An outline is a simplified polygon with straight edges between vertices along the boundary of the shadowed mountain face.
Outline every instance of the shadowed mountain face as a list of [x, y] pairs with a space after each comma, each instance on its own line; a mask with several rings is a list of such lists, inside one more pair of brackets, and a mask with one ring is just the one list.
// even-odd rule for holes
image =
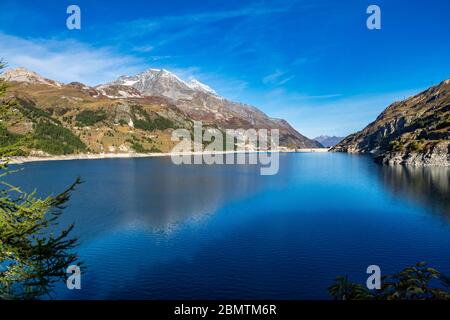
[[354, 153], [371, 153], [377, 155], [378, 162], [396, 164], [402, 163], [416, 165], [450, 166], [450, 79], [439, 84], [403, 101], [394, 103], [379, 115], [377, 119], [361, 131], [347, 137], [332, 149], [338, 151]]
[[166, 70], [158, 70], [152, 69], [133, 77], [124, 76], [108, 84], [90, 87], [78, 82], [64, 84], [48, 79], [23, 68], [6, 71], [1, 77], [8, 82], [7, 99], [10, 103], [7, 113], [1, 115], [0, 135], [5, 137], [0, 144], [3, 152], [14, 155], [33, 155], [42, 156], [91, 152], [92, 153], [169, 152], [176, 143], [171, 141], [172, 129], [181, 128], [192, 130], [194, 120], [201, 120], [206, 128], [217, 128], [222, 131], [229, 129], [278, 129], [280, 133], [280, 145], [289, 148], [308, 148], [321, 147], [320, 143], [309, 139], [300, 134], [284, 120], [271, 118], [256, 108], [251, 106], [229, 101], [217, 95], [214, 90], [196, 80], [185, 82]]

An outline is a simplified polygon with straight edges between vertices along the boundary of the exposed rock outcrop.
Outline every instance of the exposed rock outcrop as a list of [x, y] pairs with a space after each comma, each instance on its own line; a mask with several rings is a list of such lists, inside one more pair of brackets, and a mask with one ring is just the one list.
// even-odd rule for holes
[[403, 164], [417, 166], [450, 166], [450, 79], [445, 81], [401, 102], [395, 102], [379, 115], [377, 119], [359, 132], [347, 137], [332, 149], [332, 151], [355, 153], [370, 153], [374, 155], [377, 162], [385, 164]]
[[117, 87], [134, 89], [143, 96], [157, 96], [171, 99], [178, 108], [194, 120], [200, 120], [209, 125], [214, 125], [222, 129], [247, 129], [251, 128], [260, 129], [280, 129], [280, 141], [283, 146], [294, 148], [318, 148], [323, 147], [320, 143], [304, 136], [290, 126], [287, 121], [270, 117], [255, 107], [245, 104], [231, 101], [220, 96], [210, 87], [194, 79], [187, 83], [174, 74], [164, 69], [150, 69], [135, 76], [123, 76], [112, 82], [95, 87], [113, 97], [127, 97], [123, 95], [110, 93], [107, 92], [120, 92]]

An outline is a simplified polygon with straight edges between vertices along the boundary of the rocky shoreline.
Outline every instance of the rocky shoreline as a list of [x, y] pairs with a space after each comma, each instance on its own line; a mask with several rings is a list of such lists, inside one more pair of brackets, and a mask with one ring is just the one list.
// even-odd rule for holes
[[431, 148], [423, 152], [412, 152], [408, 153], [400, 152], [391, 152], [375, 157], [375, 160], [377, 163], [389, 165], [405, 165], [417, 167], [423, 166], [426, 167], [430, 166], [445, 167], [450, 167], [450, 142], [440, 142]]

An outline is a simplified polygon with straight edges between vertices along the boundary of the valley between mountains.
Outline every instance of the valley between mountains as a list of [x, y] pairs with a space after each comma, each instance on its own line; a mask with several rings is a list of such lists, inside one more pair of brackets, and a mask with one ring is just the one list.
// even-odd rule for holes
[[[410, 98], [391, 104], [378, 116], [376, 120], [360, 131], [343, 138], [322, 136], [312, 140], [297, 132], [287, 121], [270, 117], [255, 107], [225, 99], [208, 86], [196, 80], [186, 82], [165, 69], [151, 69], [134, 76], [122, 76], [111, 82], [92, 87], [76, 82], [65, 84], [43, 77], [36, 73], [23, 68], [5, 71], [1, 77], [7, 88], [0, 112], [0, 156], [46, 158], [58, 156], [69, 156], [112, 157], [126, 154], [130, 156], [148, 154], [169, 153], [177, 142], [171, 141], [173, 129], [183, 128], [192, 132], [194, 121], [202, 121], [204, 129], [213, 128], [223, 132], [227, 129], [278, 129], [280, 133], [280, 151], [331, 147], [332, 152], [365, 153], [373, 155], [376, 161], [383, 164], [403, 164], [415, 166], [450, 166], [450, 78]], [[257, 145], [246, 145], [248, 151], [258, 151]]]

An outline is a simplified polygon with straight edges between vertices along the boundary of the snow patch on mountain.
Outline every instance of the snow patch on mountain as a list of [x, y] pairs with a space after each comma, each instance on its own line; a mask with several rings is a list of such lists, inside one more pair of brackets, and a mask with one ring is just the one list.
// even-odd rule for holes
[[196, 91], [200, 91], [216, 95], [218, 94], [210, 87], [209, 86], [202, 83], [195, 79], [192, 79], [188, 84], [188, 86], [192, 89]]
[[202, 83], [196, 79], [186, 82], [173, 73], [165, 69], [158, 69], [152, 68], [133, 76], [122, 76], [110, 83], [98, 87], [103, 87], [114, 85], [128, 86], [133, 87], [145, 95], [162, 95], [176, 100], [181, 99], [191, 99], [195, 93], [204, 93], [218, 96], [216, 92], [207, 85]]
[[139, 98], [143, 96], [141, 94], [138, 90], [131, 86], [123, 85], [101, 85], [96, 87], [96, 90], [105, 96], [109, 98], [115, 98], [113, 99], [124, 98]]

